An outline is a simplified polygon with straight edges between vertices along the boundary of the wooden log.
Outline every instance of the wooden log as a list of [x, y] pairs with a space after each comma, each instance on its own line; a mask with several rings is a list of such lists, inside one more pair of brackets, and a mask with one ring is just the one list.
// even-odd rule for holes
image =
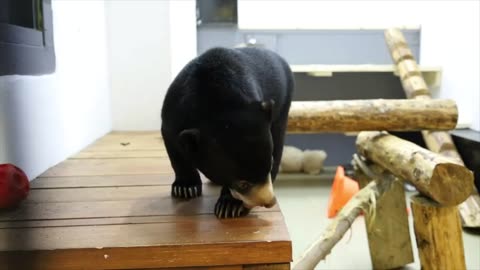
[[375, 100], [358, 100], [324, 101], [293, 102], [289, 111], [288, 128], [288, 133], [325, 132], [346, 132], [370, 130], [383, 130], [398, 131], [430, 129], [439, 130], [448, 130], [454, 128], [456, 124], [458, 115], [456, 104], [451, 100], [420, 100], [416, 101], [412, 100], [390, 100], [379, 99]]
[[[371, 211], [374, 215], [369, 212], [365, 213], [365, 218], [369, 248], [373, 269], [391, 269], [398, 268], [413, 262], [414, 260], [409, 228], [407, 208], [403, 183], [390, 174], [382, 168], [374, 164], [367, 166], [355, 155], [354, 161], [355, 167], [355, 178], [359, 183], [362, 188], [375, 179], [386, 181], [392, 184], [387, 186], [383, 195], [379, 197], [375, 205], [375, 209]], [[376, 174], [368, 176], [362, 170], [370, 170]]]
[[384, 132], [371, 132], [367, 131], [359, 133], [356, 143], [357, 151], [366, 158], [373, 161], [391, 172], [396, 176], [402, 179], [410, 182], [422, 193], [443, 205], [455, 205], [459, 204], [467, 199], [471, 193], [473, 188], [473, 173], [462, 165], [457, 163], [454, 159], [447, 158], [418, 146], [415, 144]]
[[463, 245], [462, 230], [456, 206], [448, 207], [442, 206], [427, 198], [420, 195], [416, 195], [411, 198], [411, 205], [414, 218], [414, 228], [421, 266], [425, 270], [435, 270], [452, 269], [461, 270], [466, 268]]
[[466, 201], [458, 206], [458, 208], [462, 218], [462, 226], [466, 228], [477, 228], [477, 230], [480, 226], [479, 224], [480, 222], [478, 218], [480, 217], [480, 197], [476, 194], [471, 196], [466, 200]]
[[299, 259], [294, 261], [292, 268], [294, 270], [301, 270], [312, 269], [331, 252], [331, 250], [342, 238], [345, 233], [350, 227], [356, 218], [365, 209], [369, 209], [372, 202], [372, 198], [376, 199], [382, 196], [384, 192], [383, 184], [378, 184], [375, 182], [371, 182], [352, 197], [349, 201], [340, 211], [335, 218], [332, 219], [322, 235], [314, 241], [300, 257]]
[[[450, 134], [440, 131], [435, 133], [427, 132], [422, 132], [423, 137], [429, 149], [433, 151], [457, 160], [463, 165], [464, 165], [463, 161], [456, 148], [451, 147], [452, 140]], [[466, 227], [473, 227], [480, 228], [480, 207], [478, 202], [480, 202], [480, 197], [475, 187], [472, 187], [473, 191], [472, 195], [458, 207], [462, 218], [462, 225]], [[399, 48], [408, 48], [408, 45], [401, 31], [395, 28], [385, 30], [385, 39], [393, 60], [397, 64], [397, 68], [400, 63], [406, 59], [409, 59], [415, 61], [414, 57], [399, 57], [398, 52]], [[430, 91], [426, 92], [422, 90], [420, 84], [426, 85], [421, 75], [408, 78], [401, 78], [402, 84], [408, 98], [420, 99], [425, 100], [431, 99]], [[413, 80], [420, 80], [424, 83], [418, 81], [415, 83], [418, 90], [414, 90], [412, 86], [413, 82], [408, 80], [415, 77], [420, 77]]]
[[[423, 135], [429, 139], [425, 141], [425, 142], [428, 148], [432, 151], [438, 153], [442, 153], [451, 150], [456, 150], [456, 147], [450, 135], [447, 133], [440, 131], [422, 131], [422, 135]], [[457, 158], [459, 158], [456, 156], [451, 156]]]
[[415, 76], [421, 76], [421, 72], [414, 59], [404, 59], [397, 64], [397, 66], [401, 80], [404, 80], [410, 77]]
[[403, 88], [408, 98], [414, 98], [421, 95], [429, 95], [430, 93], [429, 89], [424, 80], [420, 75], [414, 75], [416, 76], [411, 76], [401, 81]]
[[394, 59], [395, 63], [397, 63], [403, 60], [408, 59], [413, 59], [414, 57], [410, 49], [406, 46], [400, 46], [402, 47], [397, 47], [392, 50], [392, 58]]
[[385, 30], [385, 34], [384, 32], [386, 42], [390, 51], [391, 51], [396, 48], [401, 47], [406, 47], [408, 46], [406, 40], [404, 36], [400, 30], [396, 28], [392, 28]]

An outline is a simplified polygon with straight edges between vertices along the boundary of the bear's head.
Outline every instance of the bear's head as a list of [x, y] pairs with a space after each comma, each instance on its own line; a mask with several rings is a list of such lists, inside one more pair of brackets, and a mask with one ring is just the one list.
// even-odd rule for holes
[[276, 199], [273, 190], [271, 175], [273, 146], [271, 131], [272, 114], [274, 101], [261, 102], [257, 101], [241, 107], [224, 109], [210, 114], [207, 121], [201, 122], [198, 128], [183, 130], [180, 134], [180, 140], [181, 144], [199, 170], [212, 181], [228, 187], [233, 197], [243, 201], [245, 207], [250, 208], [257, 206], [271, 207], [275, 205]]

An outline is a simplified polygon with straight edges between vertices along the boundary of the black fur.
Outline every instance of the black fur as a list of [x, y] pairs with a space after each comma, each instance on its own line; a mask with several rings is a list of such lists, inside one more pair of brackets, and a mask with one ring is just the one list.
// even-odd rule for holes
[[247, 192], [237, 186], [239, 180], [245, 180], [253, 185], [264, 182], [270, 172], [273, 182], [277, 175], [282, 153], [287, 121], [294, 85], [292, 73], [287, 63], [278, 55], [268, 50], [253, 48], [228, 49], [224, 48], [213, 48], [188, 63], [171, 84], [167, 92], [162, 109], [162, 135], [176, 178], [172, 186], [172, 195], [176, 197], [189, 198], [201, 195], [201, 181], [197, 169], [213, 182], [223, 186], [222, 193], [215, 208], [216, 216], [231, 217], [246, 215], [249, 209], [238, 210], [241, 202], [233, 198], [227, 188], [231, 188], [243, 192]]

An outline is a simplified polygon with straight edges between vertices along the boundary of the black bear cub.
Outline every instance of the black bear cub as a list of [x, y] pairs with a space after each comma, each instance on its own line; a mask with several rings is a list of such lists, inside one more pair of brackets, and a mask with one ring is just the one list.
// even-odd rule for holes
[[176, 177], [171, 192], [173, 197], [182, 198], [192, 198], [202, 195], [202, 182], [198, 171], [204, 174], [210, 181], [223, 186], [220, 196], [215, 206], [215, 215], [220, 218], [246, 216], [254, 206], [273, 207], [276, 202], [272, 184], [276, 178], [282, 154], [288, 116], [294, 86], [293, 75], [286, 61], [272, 51], [258, 48], [214, 48], [207, 51], [187, 64], [170, 85], [165, 97], [162, 110], [162, 136]]

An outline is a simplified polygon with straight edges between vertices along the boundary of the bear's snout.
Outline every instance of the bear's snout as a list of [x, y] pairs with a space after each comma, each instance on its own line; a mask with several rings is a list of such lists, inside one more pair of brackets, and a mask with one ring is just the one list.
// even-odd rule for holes
[[259, 206], [268, 208], [272, 208], [277, 202], [273, 189], [272, 180], [269, 174], [267, 181], [263, 184], [254, 186], [248, 194], [241, 194], [234, 190], [231, 190], [232, 196], [235, 198], [243, 201], [245, 207], [250, 209], [256, 206]]
[[270, 208], [274, 207], [277, 202], [276, 197], [272, 197], [274, 198], [268, 203], [264, 205], [264, 207], [269, 208]]

